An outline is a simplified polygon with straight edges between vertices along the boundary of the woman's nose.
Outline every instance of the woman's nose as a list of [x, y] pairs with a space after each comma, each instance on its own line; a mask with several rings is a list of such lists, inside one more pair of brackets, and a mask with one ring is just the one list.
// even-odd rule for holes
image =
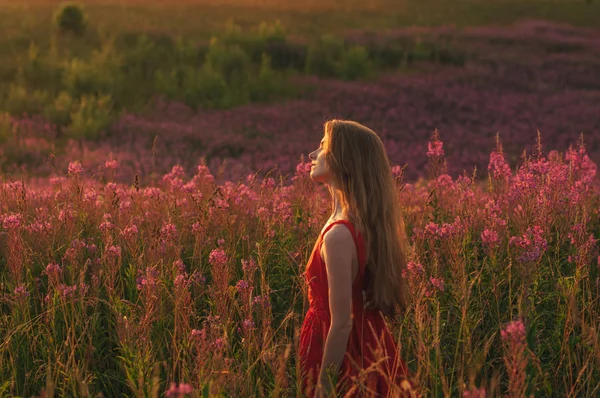
[[314, 161], [315, 160], [314, 156], [314, 152], [312, 152], [308, 155], [309, 157], [309, 159]]

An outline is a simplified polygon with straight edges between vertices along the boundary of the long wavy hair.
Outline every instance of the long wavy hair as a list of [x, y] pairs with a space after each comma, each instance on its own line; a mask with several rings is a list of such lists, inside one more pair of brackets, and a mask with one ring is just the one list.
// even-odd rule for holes
[[409, 299], [409, 294], [403, 272], [406, 268], [407, 242], [395, 180], [391, 171], [391, 165], [384, 146], [378, 135], [372, 129], [353, 121], [333, 119], [326, 122], [324, 127], [326, 160], [334, 181], [342, 192], [341, 204], [345, 212], [363, 236], [366, 252], [366, 264], [363, 289], [366, 295], [367, 306], [381, 310], [386, 316], [395, 316], [398, 311], [406, 309]]

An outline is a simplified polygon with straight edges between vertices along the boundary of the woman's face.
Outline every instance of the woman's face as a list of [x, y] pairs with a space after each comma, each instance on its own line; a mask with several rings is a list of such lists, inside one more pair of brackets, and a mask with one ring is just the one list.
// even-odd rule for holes
[[326, 143], [326, 138], [323, 138], [321, 141], [318, 149], [310, 153], [309, 157], [312, 163], [310, 175], [311, 179], [317, 182], [330, 183], [331, 178], [331, 174], [328, 166], [326, 160], [326, 152], [324, 148]]

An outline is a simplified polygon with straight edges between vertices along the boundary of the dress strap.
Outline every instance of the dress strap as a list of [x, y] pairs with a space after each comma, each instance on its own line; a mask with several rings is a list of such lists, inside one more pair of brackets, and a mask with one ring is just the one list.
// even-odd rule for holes
[[356, 240], [355, 230], [354, 226], [350, 221], [346, 220], [337, 220], [328, 225], [321, 235], [323, 237], [334, 225], [342, 223], [343, 224], [347, 226], [351, 233], [355, 244], [357, 243]]
[[[326, 232], [327, 232], [336, 224], [344, 224], [350, 230], [357, 252], [358, 259], [359, 263], [359, 275], [362, 279], [364, 272], [364, 268], [365, 264], [363, 264], [364, 260], [363, 256], [361, 252], [364, 251], [364, 247], [359, 246], [355, 228], [352, 222], [345, 220], [337, 220], [332, 223], [326, 227], [326, 229], [322, 232], [321, 237], [321, 242], [322, 244], [322, 239]], [[363, 243], [364, 246], [364, 240]]]

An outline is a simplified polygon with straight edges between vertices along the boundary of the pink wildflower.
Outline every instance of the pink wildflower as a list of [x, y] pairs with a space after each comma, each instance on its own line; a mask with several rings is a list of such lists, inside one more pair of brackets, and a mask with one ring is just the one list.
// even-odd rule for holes
[[121, 256], [121, 250], [120, 246], [116, 246], [112, 245], [106, 248], [106, 252], [108, 256], [112, 257], [117, 258]]
[[14, 290], [14, 294], [18, 300], [19, 299], [24, 298], [29, 296], [29, 293], [25, 285], [18, 285]]
[[181, 397], [185, 395], [186, 394], [190, 394], [193, 392], [193, 388], [189, 384], [185, 383], [182, 383], [178, 385], [174, 383], [171, 383], [169, 388], [166, 393], [167, 398], [168, 397]]
[[164, 225], [161, 229], [161, 233], [164, 239], [168, 241], [175, 240], [177, 237], [177, 229], [175, 225], [171, 223], [169, 223]]
[[478, 388], [474, 387], [469, 390], [465, 390], [463, 393], [463, 397], [466, 398], [486, 398], [486, 392], [485, 388]]
[[12, 229], [16, 229], [20, 227], [22, 222], [22, 215], [19, 213], [15, 213], [17, 214], [12, 214], [5, 217], [3, 221], [3, 228], [7, 230]]
[[68, 173], [71, 175], [76, 175], [80, 174], [83, 170], [83, 169], [79, 161], [72, 161], [74, 162], [70, 162], [68, 166]]
[[58, 282], [59, 279], [62, 274], [62, 270], [60, 266], [58, 264], [54, 263], [48, 263], [46, 267], [44, 272], [48, 277], [49, 281]]
[[118, 164], [116, 160], [108, 160], [107, 162], [106, 160], [104, 167], [107, 169], [116, 169], [118, 168]]
[[526, 370], [528, 362], [526, 355], [526, 347], [527, 349], [525, 324], [520, 320], [516, 320], [509, 323], [501, 332], [501, 337], [505, 350], [504, 361], [507, 368], [509, 380], [509, 396], [514, 397], [520, 397], [525, 395], [526, 387]]
[[[420, 275], [423, 273], [424, 269], [423, 265], [419, 263], [416, 263], [411, 261], [407, 263], [407, 266], [406, 270], [409, 276], [413, 276]], [[405, 278], [408, 275], [404, 275]]]
[[85, 202], [95, 202], [97, 198], [97, 194], [95, 190], [91, 189], [89, 189], [84, 193], [84, 197], [83, 198]]
[[488, 170], [491, 174], [493, 178], [501, 180], [508, 180], [512, 175], [510, 167], [505, 161], [504, 155], [496, 151], [492, 151], [490, 155], [490, 161], [488, 165]]
[[247, 260], [242, 259], [241, 261], [242, 265], [242, 269], [245, 273], [250, 274], [252, 274], [258, 267], [256, 263], [253, 259]]
[[486, 229], [482, 232], [481, 237], [483, 244], [491, 248], [497, 247], [499, 240], [499, 238], [497, 232], [493, 230], [487, 229]]
[[241, 279], [243, 280], [239, 280], [236, 284], [236, 288], [239, 294], [247, 291], [249, 287], [249, 285], [248, 281]]
[[437, 290], [441, 291], [444, 291], [444, 282], [442, 279], [433, 277], [429, 279], [433, 287], [434, 286]]
[[392, 175], [396, 178], [397, 178], [401, 177], [403, 172], [402, 168], [398, 165], [394, 166], [393, 166], [391, 170], [392, 171]]
[[245, 330], [252, 330], [255, 328], [255, 324], [253, 320], [251, 319], [245, 319], [243, 322], [244, 331]]
[[427, 156], [430, 157], [444, 157], [443, 142], [438, 140], [435, 140], [433, 141], [428, 142], [428, 149]]
[[213, 250], [212, 250], [209, 256], [209, 262], [211, 265], [221, 267], [226, 265], [228, 259], [226, 254], [224, 250], [220, 249], [215, 249]]

